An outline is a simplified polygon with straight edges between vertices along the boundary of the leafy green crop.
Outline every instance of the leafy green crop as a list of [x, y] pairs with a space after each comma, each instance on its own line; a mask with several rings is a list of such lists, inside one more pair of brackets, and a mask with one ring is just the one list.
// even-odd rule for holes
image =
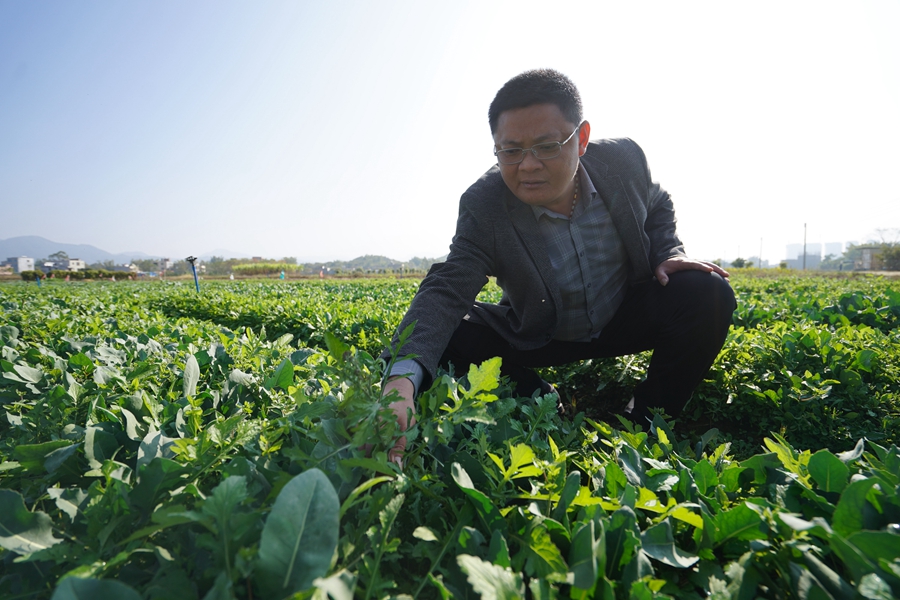
[[458, 377], [443, 373], [418, 400], [418, 424], [409, 431], [405, 468], [386, 461], [397, 432], [380, 392], [383, 364], [374, 357], [391, 334], [415, 289], [406, 282], [208, 285], [199, 296], [183, 285], [13, 285], [0, 287], [0, 598], [360, 598], [411, 597], [558, 598], [890, 598], [900, 595], [900, 450], [895, 446], [898, 421], [898, 295], [895, 284], [881, 280], [736, 280], [740, 306], [733, 331], [716, 365], [678, 422], [655, 419], [652, 433], [622, 427], [595, 407], [624, 401], [644, 368], [641, 356], [549, 371], [581, 413], [570, 419], [558, 416], [555, 396], [516, 398], [494, 359]]

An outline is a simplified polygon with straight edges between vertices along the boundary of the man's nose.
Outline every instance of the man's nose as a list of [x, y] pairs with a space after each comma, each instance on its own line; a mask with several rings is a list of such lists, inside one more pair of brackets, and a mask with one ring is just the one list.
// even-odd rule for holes
[[525, 154], [524, 158], [520, 164], [520, 169], [529, 170], [535, 170], [539, 169], [543, 167], [543, 162], [537, 158], [531, 150], [528, 150]]

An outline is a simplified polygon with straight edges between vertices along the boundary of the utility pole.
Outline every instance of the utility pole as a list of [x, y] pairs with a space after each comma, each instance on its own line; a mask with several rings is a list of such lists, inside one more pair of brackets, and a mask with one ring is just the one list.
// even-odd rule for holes
[[804, 231], [803, 254], [803, 258], [802, 267], [805, 272], [806, 269], [806, 257], [807, 251], [806, 247], [807, 241], [807, 225], [808, 224], [804, 223]]

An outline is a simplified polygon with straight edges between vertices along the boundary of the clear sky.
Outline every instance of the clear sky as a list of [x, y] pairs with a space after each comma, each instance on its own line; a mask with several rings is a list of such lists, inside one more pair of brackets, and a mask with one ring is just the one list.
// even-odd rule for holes
[[454, 231], [459, 195], [494, 162], [486, 112], [496, 90], [509, 78], [529, 68], [553, 67], [569, 75], [580, 88], [593, 137], [631, 137], [645, 149], [654, 177], [673, 195], [681, 235], [691, 256], [709, 259], [756, 255], [775, 262], [784, 257], [786, 243], [801, 242], [806, 222], [809, 242], [863, 241], [880, 228], [900, 228], [900, 2], [564, 2], [457, 0], [453, 2], [369, 1], [212, 2], [14, 1], [0, 2], [0, 239], [35, 234], [61, 242], [91, 244], [112, 252], [138, 251], [179, 257], [222, 249], [254, 255], [324, 261], [377, 253], [397, 259], [445, 254]]

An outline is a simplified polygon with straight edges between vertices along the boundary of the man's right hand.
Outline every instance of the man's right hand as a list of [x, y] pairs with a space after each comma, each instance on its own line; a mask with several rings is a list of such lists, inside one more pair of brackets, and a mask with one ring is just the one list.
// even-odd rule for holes
[[[400, 431], [404, 432], [411, 426], [415, 424], [414, 386], [408, 377], [399, 377], [389, 380], [383, 391], [383, 396], [395, 391], [400, 395], [401, 399], [394, 402], [390, 405], [390, 409], [396, 414]], [[402, 459], [406, 445], [406, 437], [400, 437], [394, 446], [388, 453], [388, 459], [402, 468]]]

